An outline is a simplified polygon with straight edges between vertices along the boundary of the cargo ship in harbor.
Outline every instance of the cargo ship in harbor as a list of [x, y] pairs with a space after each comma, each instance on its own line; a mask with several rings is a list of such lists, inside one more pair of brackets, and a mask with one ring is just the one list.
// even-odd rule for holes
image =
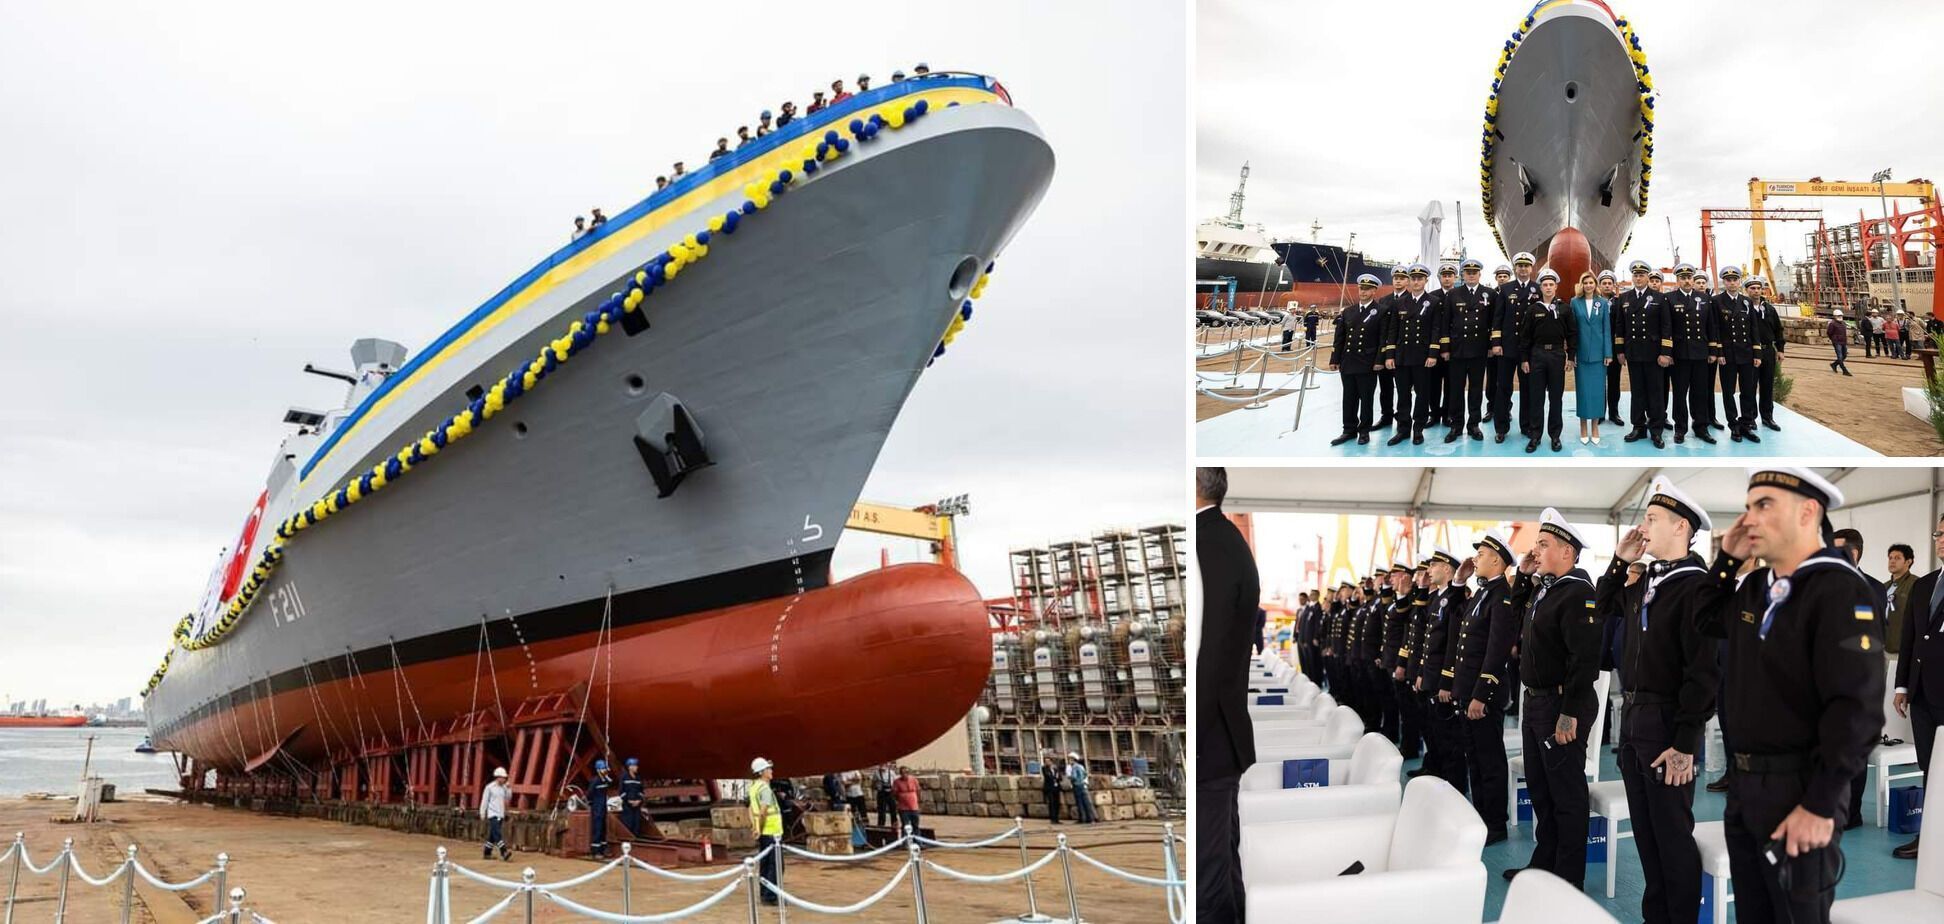
[[80, 715], [42, 715], [0, 714], [0, 728], [65, 728], [82, 727], [88, 724], [87, 716]]
[[859, 767], [914, 752], [966, 716], [989, 674], [992, 634], [981, 595], [956, 569], [906, 563], [832, 583], [831, 553], [905, 399], [967, 320], [999, 253], [1032, 213], [1051, 180], [1055, 157], [1035, 124], [991, 77], [943, 73], [861, 92], [684, 175], [526, 272], [417, 353], [375, 337], [353, 343], [349, 371], [311, 370], [345, 381], [341, 407], [291, 410], [265, 486], [145, 695], [153, 745], [184, 756], [185, 782], [274, 772], [349, 799], [463, 802], [492, 766], [511, 766], [518, 808], [542, 806], [596, 757], [637, 757], [649, 779], [740, 778], [759, 753], [792, 776]]
[[1508, 259], [1520, 251], [1533, 253], [1540, 265], [1554, 269], [1562, 280], [1576, 280], [1581, 272], [1614, 268], [1627, 246], [1634, 221], [1647, 211], [1653, 152], [1654, 85], [1644, 51], [1631, 23], [1600, 0], [1544, 0], [1534, 5], [1503, 44], [1487, 99], [1481, 143], [1480, 181], [1485, 216]]

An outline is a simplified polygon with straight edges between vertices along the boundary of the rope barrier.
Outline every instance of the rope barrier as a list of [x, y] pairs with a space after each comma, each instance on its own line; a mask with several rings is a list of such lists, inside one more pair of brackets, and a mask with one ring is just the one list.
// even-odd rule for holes
[[992, 884], [1010, 881], [1032, 874], [1058, 857], [1058, 850], [1047, 852], [1041, 859], [1027, 866], [1007, 873], [986, 875], [968, 873], [947, 867], [930, 860], [923, 861], [929, 868], [955, 879], [975, 883]]
[[[121, 902], [125, 910], [133, 906], [134, 880], [138, 877], [156, 888], [172, 892], [184, 892], [214, 881], [218, 906], [222, 903], [229, 859], [226, 853], [218, 854], [215, 867], [192, 879], [178, 883], [170, 883], [144, 867], [137, 858], [138, 847], [129, 845], [125, 858], [108, 874], [98, 877], [88, 874], [73, 851], [73, 838], [64, 839], [61, 850], [43, 865], [37, 865], [32, 861], [22, 832], [17, 832], [5, 852], [0, 852], [0, 863], [10, 863], [12, 867], [6, 895], [6, 920], [12, 922], [21, 870], [37, 876], [59, 873], [60, 881], [55, 908], [56, 921], [64, 919], [67, 910], [68, 882], [70, 874], [88, 886], [105, 887], [119, 880], [123, 882]], [[208, 921], [237, 920], [244, 891], [239, 888], [230, 891], [233, 907], [216, 915]]]
[[779, 885], [765, 885], [786, 903], [820, 913], [834, 915], [852, 914], [870, 907], [880, 901], [904, 880], [912, 871], [913, 865], [910, 860], [899, 867], [897, 872], [889, 882], [867, 898], [847, 906], [836, 906], [824, 905], [800, 898], [786, 891]]
[[[577, 903], [544, 889], [535, 889], [542, 897], [567, 910], [589, 917], [618, 924], [650, 924], [681, 919], [711, 908], [730, 895], [744, 888], [743, 882], [738, 881], [729, 883], [707, 898], [684, 908], [669, 912], [645, 915], [630, 915], [607, 912]], [[731, 871], [740, 879], [745, 872], [739, 868]]]
[[[694, 874], [682, 873], [652, 865], [633, 857], [627, 850], [631, 845], [623, 844], [625, 858], [636, 867], [661, 877], [679, 881], [698, 882], [721, 880], [743, 875], [741, 868], [729, 868], [716, 873], [704, 874]], [[776, 848], [774, 844], [752, 855], [749, 859], [759, 862]]]
[[908, 834], [911, 839], [924, 846], [943, 849], [970, 849], [990, 846], [1004, 840], [1009, 840], [1023, 830], [1023, 825], [1017, 825], [992, 837], [977, 841], [957, 843], [938, 841], [912, 833]]
[[781, 845], [789, 853], [810, 859], [828, 862], [856, 862], [875, 858], [909, 842], [909, 836], [902, 836], [897, 839], [877, 849], [864, 853], [856, 853], [845, 855], [820, 854], [785, 844]]
[[1104, 872], [1135, 883], [1170, 888], [1183, 888], [1187, 884], [1184, 879], [1146, 877], [1119, 869], [1092, 858], [1076, 848], [1067, 847], [1068, 851], [1085, 862]]

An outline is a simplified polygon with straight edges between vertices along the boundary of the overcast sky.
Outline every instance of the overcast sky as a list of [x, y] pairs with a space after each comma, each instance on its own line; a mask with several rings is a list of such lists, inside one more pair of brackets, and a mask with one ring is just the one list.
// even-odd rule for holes
[[[1184, 395], [1172, 371], [1182, 355], [1176, 302], [1185, 269], [1187, 147], [1171, 128], [1186, 123], [1186, 8], [1175, 4], [981, 2], [959, 6], [890, 4], [824, 9], [781, 3], [705, 17], [652, 4], [533, 6], [333, 4], [325, 17], [269, 5], [8, 3], [0, 6], [0, 324], [8, 364], [0, 394], [0, 696], [86, 702], [136, 693], [261, 488], [289, 406], [334, 407], [343, 387], [299, 372], [305, 362], [344, 368], [352, 338], [382, 336], [418, 349], [567, 238], [572, 217], [600, 204], [612, 214], [643, 197], [672, 160], [702, 161], [716, 136], [839, 78], [928, 64], [996, 75], [1048, 136], [1059, 164], [1047, 198], [1004, 254], [973, 325], [916, 387], [864, 496], [908, 506], [967, 492], [974, 514], [961, 522], [963, 567], [988, 597], [1009, 593], [1006, 551], [1116, 525], [1185, 519]], [[912, 545], [853, 535], [839, 553], [841, 574], [876, 565], [880, 545], [909, 561]]]
[[[1342, 245], [1351, 233], [1368, 256], [1391, 260], [1416, 258], [1419, 216], [1430, 199], [1443, 201], [1445, 246], [1453, 243], [1459, 202], [1469, 252], [1493, 264], [1504, 259], [1481, 217], [1477, 167], [1484, 105], [1500, 48], [1532, 5], [1525, 0], [1489, 4], [1390, 0], [1377, 17], [1366, 5], [1200, 0], [1197, 20], [1196, 219], [1223, 215], [1243, 160], [1252, 161], [1245, 218], [1281, 236], [1309, 239], [1312, 220], [1322, 223], [1321, 240]], [[1944, 98], [1944, 61], [1933, 48], [1944, 22], [1944, 5], [1883, 0], [1699, 3], [1671, 0], [1613, 0], [1610, 5], [1634, 24], [1659, 91], [1649, 212], [1635, 222], [1632, 254], [1663, 265], [1670, 260], [1668, 218], [1682, 259], [1699, 263], [1699, 209], [1746, 206], [1748, 178], [1868, 181], [1875, 170], [1892, 167], [1895, 179], [1944, 179], [1944, 121], [1935, 117]], [[1875, 198], [1777, 198], [1769, 207], [1823, 208], [1831, 226], [1856, 222], [1858, 208], [1880, 215]], [[1771, 257], [1800, 259], [1808, 224], [1788, 223], [1769, 227]], [[1715, 232], [1725, 262], [1746, 263], [1750, 252], [1748, 224], [1737, 222]]]

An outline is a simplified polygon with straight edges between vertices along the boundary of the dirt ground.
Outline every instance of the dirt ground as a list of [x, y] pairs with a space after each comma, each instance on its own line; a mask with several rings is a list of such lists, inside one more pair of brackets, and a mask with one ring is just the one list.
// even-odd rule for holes
[[[0, 799], [0, 832], [24, 832], [34, 863], [45, 864], [71, 836], [84, 869], [96, 878], [110, 871], [133, 842], [146, 867], [170, 882], [190, 879], [210, 867], [218, 851], [231, 855], [230, 884], [248, 889], [247, 907], [275, 922], [424, 920], [430, 869], [442, 844], [457, 863], [494, 877], [518, 881], [522, 867], [532, 866], [541, 882], [581, 875], [595, 868], [590, 862], [516, 853], [512, 862], [479, 861], [477, 845], [336, 822], [279, 817], [157, 800], [104, 805], [103, 821], [90, 826], [54, 823], [70, 803]], [[1100, 861], [1142, 876], [1162, 876], [1161, 821], [1052, 826], [1028, 821], [1029, 853], [1037, 860], [1065, 833], [1073, 846]], [[842, 906], [870, 896], [894, 875], [904, 856], [894, 854], [841, 866], [793, 859], [786, 864], [784, 887], [808, 900]], [[928, 872], [924, 880], [929, 919], [940, 924], [986, 924], [1027, 910], [1023, 883], [970, 884]], [[1162, 922], [1168, 919], [1160, 889], [1116, 879], [1074, 859], [1074, 889], [1083, 916], [1095, 921]], [[637, 870], [632, 876], [633, 914], [664, 912], [687, 906], [713, 893], [720, 883], [673, 883]], [[212, 913], [213, 890], [205, 886], [179, 897], [142, 886], [133, 921], [188, 924]], [[120, 885], [91, 889], [71, 880], [68, 922], [79, 924], [120, 920]], [[1016, 840], [1001, 848], [928, 852], [939, 863], [959, 871], [990, 875], [1019, 868]], [[53, 875], [37, 877], [23, 873], [17, 922], [51, 921], [57, 885]], [[928, 816], [943, 841], [976, 840], [1008, 829], [1010, 820]], [[482, 912], [506, 893], [455, 877], [451, 890], [454, 920], [466, 920]], [[563, 893], [574, 901], [613, 912], [622, 908], [619, 871]], [[1041, 911], [1065, 918], [1067, 897], [1057, 859], [1033, 876]], [[908, 921], [915, 918], [909, 877], [884, 900], [850, 921]], [[685, 921], [748, 922], [746, 895], [739, 891], [716, 906]], [[583, 920], [537, 897], [535, 919], [550, 921]], [[832, 920], [795, 909], [792, 918]], [[764, 906], [762, 920], [776, 920], [775, 910]], [[1176, 833], [1186, 838], [1186, 823], [1176, 818]], [[1185, 864], [1185, 846], [1176, 847]]]
[[[1928, 423], [1908, 414], [1903, 408], [1901, 388], [1922, 385], [1922, 362], [1916, 359], [1902, 360], [1863, 357], [1861, 351], [1852, 351], [1846, 363], [1852, 374], [1849, 378], [1831, 371], [1828, 364], [1835, 357], [1828, 345], [1790, 344], [1781, 369], [1795, 378], [1795, 387], [1782, 404], [1873, 450], [1892, 456], [1930, 456], [1944, 454], [1944, 446]], [[1243, 404], [1196, 393], [1196, 419], [1201, 421], [1240, 409]], [[1272, 385], [1298, 367], [1293, 359], [1271, 357], [1264, 359], [1267, 383]], [[1198, 360], [1197, 369], [1205, 373], [1233, 370], [1234, 356]], [[1318, 370], [1328, 369], [1330, 330], [1327, 326], [1319, 332]], [[1239, 397], [1252, 393], [1257, 376], [1252, 373], [1242, 378], [1248, 389], [1220, 391], [1224, 396]], [[1565, 386], [1569, 411], [1575, 376], [1569, 372]], [[1255, 357], [1248, 356], [1242, 361], [1246, 369]], [[1623, 388], [1629, 378], [1623, 373]]]

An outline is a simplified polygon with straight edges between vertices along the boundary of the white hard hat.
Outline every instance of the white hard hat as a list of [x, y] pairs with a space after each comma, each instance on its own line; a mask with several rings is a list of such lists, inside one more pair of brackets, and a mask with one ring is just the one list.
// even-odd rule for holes
[[751, 770], [752, 774], [759, 774], [764, 771], [772, 769], [773, 765], [767, 758], [758, 757], [751, 761]]
[[495, 769], [493, 774], [495, 778], [504, 778], [509, 775], [507, 770], [503, 767], [500, 767]]
[[1842, 317], [1845, 315], [1841, 309], [1834, 309], [1834, 316], [1838, 317]]

